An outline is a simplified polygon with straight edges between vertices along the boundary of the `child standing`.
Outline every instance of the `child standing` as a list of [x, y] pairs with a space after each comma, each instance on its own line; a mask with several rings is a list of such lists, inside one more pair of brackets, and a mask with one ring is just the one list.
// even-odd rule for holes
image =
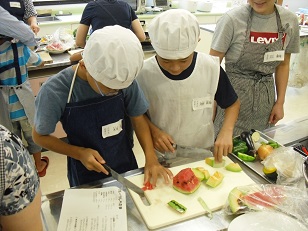
[[[208, 149], [214, 147], [214, 155], [216, 160], [221, 161], [223, 156], [225, 156], [232, 151], [232, 142], [233, 130], [238, 114], [240, 104], [236, 94], [225, 73], [221, 67], [218, 58], [202, 53], [194, 51], [198, 43], [200, 34], [199, 24], [195, 16], [186, 10], [177, 9], [175, 10], [169, 10], [155, 17], [151, 22], [148, 28], [150, 38], [157, 55], [146, 60], [142, 70], [138, 75], [137, 80], [150, 104], [148, 112], [151, 132], [155, 147], [158, 151], [163, 152], [174, 151], [173, 144]], [[223, 126], [214, 143], [214, 129], [213, 120], [214, 100], [219, 105], [227, 110]]]

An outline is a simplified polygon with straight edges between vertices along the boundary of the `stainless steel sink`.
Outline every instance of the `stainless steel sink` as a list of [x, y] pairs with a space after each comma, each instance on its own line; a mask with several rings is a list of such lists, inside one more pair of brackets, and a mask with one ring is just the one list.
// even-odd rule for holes
[[62, 21], [57, 17], [55, 16], [47, 16], [43, 17], [37, 17], [37, 21], [38, 23], [45, 22]]

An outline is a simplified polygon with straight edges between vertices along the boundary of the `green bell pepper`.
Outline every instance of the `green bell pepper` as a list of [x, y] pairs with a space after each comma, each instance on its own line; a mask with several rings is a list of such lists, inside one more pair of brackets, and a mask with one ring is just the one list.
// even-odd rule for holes
[[248, 147], [244, 141], [240, 141], [238, 144], [233, 146], [232, 154], [233, 153], [237, 155], [238, 155], [238, 152], [245, 153], [249, 152], [248, 151]]
[[237, 154], [240, 159], [246, 162], [253, 162], [255, 159], [255, 157], [248, 155], [244, 153], [238, 152], [238, 154]]

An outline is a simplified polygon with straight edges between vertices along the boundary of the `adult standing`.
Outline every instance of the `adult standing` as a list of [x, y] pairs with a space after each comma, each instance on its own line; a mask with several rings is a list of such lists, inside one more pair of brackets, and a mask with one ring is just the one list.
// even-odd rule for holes
[[[21, 137], [21, 133], [26, 138], [28, 145], [29, 152], [33, 155], [39, 176], [41, 177], [45, 176], [47, 168], [49, 164], [49, 160], [47, 156], [41, 157], [41, 148], [33, 142], [31, 135], [35, 107], [34, 106], [34, 99], [31, 87], [28, 81], [28, 73], [27, 68], [28, 60], [41, 60], [39, 56], [33, 52], [21, 42], [11, 41], [15, 37], [11, 31], [10, 24], [6, 24], [4, 31], [8, 33], [4, 34], [4, 40], [7, 40], [5, 44], [1, 44], [1, 64], [0, 77], [1, 93], [2, 108], [5, 108], [5, 103], [8, 107], [1, 112], [1, 122], [9, 129]], [[1, 16], [10, 14], [20, 21], [25, 20], [30, 26], [31, 30], [35, 33], [39, 32], [39, 27], [37, 25], [35, 9], [31, 0], [9, 1], [5, 0], [0, 2], [0, 4], [4, 9], [1, 10], [5, 12]], [[22, 37], [23, 30], [17, 32], [22, 34], [16, 38]], [[33, 63], [35, 66], [41, 64], [39, 63]], [[6, 111], [8, 115], [4, 115]], [[13, 28], [15, 30], [18, 28]]]
[[[0, 6], [0, 37], [3, 36], [15, 38], [19, 40], [26, 45], [30, 46], [34, 46], [36, 44], [33, 32], [22, 22], [20, 22], [17, 18], [13, 16], [7, 11]], [[4, 112], [6, 111], [4, 104], [4, 99], [1, 93], [0, 95], [0, 124], [10, 124], [10, 120], [7, 116], [6, 117]]]
[[34, 7], [32, 0], [16, 0], [12, 1], [8, 0], [1, 0], [0, 2], [0, 6], [1, 6], [11, 14], [17, 18], [18, 20], [23, 21], [30, 26], [31, 30], [36, 34], [38, 33], [40, 29], [37, 24], [37, 18], [36, 20], [37, 13]]
[[[228, 12], [218, 21], [212, 42], [210, 54], [220, 57], [220, 62], [225, 57], [225, 68], [228, 76], [241, 102], [241, 107], [238, 119], [234, 131], [236, 135], [245, 130], [255, 129], [262, 130], [271, 125], [275, 125], [284, 115], [284, 110], [283, 108], [289, 74], [290, 57], [292, 53], [299, 53], [299, 30], [296, 15], [284, 8], [275, 4], [275, 0], [265, 0], [260, 3], [250, 0], [247, 4], [233, 9]], [[224, 110], [218, 107], [215, 122], [216, 133], [222, 125]]]
[[88, 3], [83, 12], [79, 27], [78, 28], [76, 36], [76, 45], [80, 47], [84, 47], [86, 43], [86, 38], [91, 25], [92, 32], [103, 27], [113, 25], [119, 25], [133, 31], [140, 41], [145, 41], [145, 35], [144, 31], [136, 14], [130, 5], [126, 2], [119, 0], [99, 0], [97, 1], [92, 1]]
[[5, 36], [14, 38], [19, 40], [23, 43], [28, 46], [35, 46], [36, 44], [35, 38], [33, 33], [24, 23], [17, 20], [17, 18], [12, 15], [6, 10], [0, 6], [0, 35], [4, 35]]

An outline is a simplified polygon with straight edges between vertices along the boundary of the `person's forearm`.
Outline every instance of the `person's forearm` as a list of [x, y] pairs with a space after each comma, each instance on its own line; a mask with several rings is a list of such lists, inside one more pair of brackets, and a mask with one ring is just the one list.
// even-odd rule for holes
[[277, 96], [276, 104], [284, 104], [285, 100], [286, 91], [289, 77], [289, 72], [290, 58], [290, 54], [285, 54], [285, 60], [277, 66], [275, 73], [275, 81]]
[[144, 117], [148, 124], [150, 131], [150, 135], [151, 133], [153, 138], [153, 133], [154, 133], [159, 130], [160, 130], [157, 126], [153, 124], [146, 114], [145, 115]]
[[146, 37], [145, 33], [143, 29], [139, 20], [140, 19], [135, 19], [132, 23], [132, 29], [135, 34], [138, 38], [140, 42], [141, 42], [145, 41]]
[[37, 25], [37, 20], [36, 16], [32, 16], [28, 18], [27, 21], [28, 25], [32, 26], [30, 25], [34, 24]]
[[86, 43], [86, 38], [89, 30], [89, 26], [83, 25], [85, 24], [80, 24], [78, 27], [76, 35], [76, 40], [75, 42], [78, 47], [80, 47], [84, 48]]
[[147, 162], [157, 161], [157, 158], [155, 154], [154, 149], [153, 143], [150, 132], [150, 129], [145, 117], [145, 115], [140, 115], [142, 116], [133, 117], [131, 118], [134, 129], [139, 142], [144, 152], [146, 161]]
[[223, 123], [221, 130], [222, 131], [226, 131], [234, 133], [233, 132], [235, 123], [236, 123], [238, 116], [240, 108], [240, 102], [238, 98], [237, 101], [227, 108], [225, 110], [225, 115]]
[[72, 145], [69, 144], [52, 135], [41, 135], [36, 132], [34, 128], [32, 134], [34, 142], [40, 146], [45, 148], [51, 151], [68, 156], [78, 160], [79, 158], [79, 153], [80, 147]]
[[28, 46], [35, 46], [36, 44], [34, 34], [31, 30], [24, 22], [18, 21], [16, 17], [13, 16], [1, 7], [0, 8], [0, 34], [10, 37], [15, 38], [19, 40], [23, 43]]

